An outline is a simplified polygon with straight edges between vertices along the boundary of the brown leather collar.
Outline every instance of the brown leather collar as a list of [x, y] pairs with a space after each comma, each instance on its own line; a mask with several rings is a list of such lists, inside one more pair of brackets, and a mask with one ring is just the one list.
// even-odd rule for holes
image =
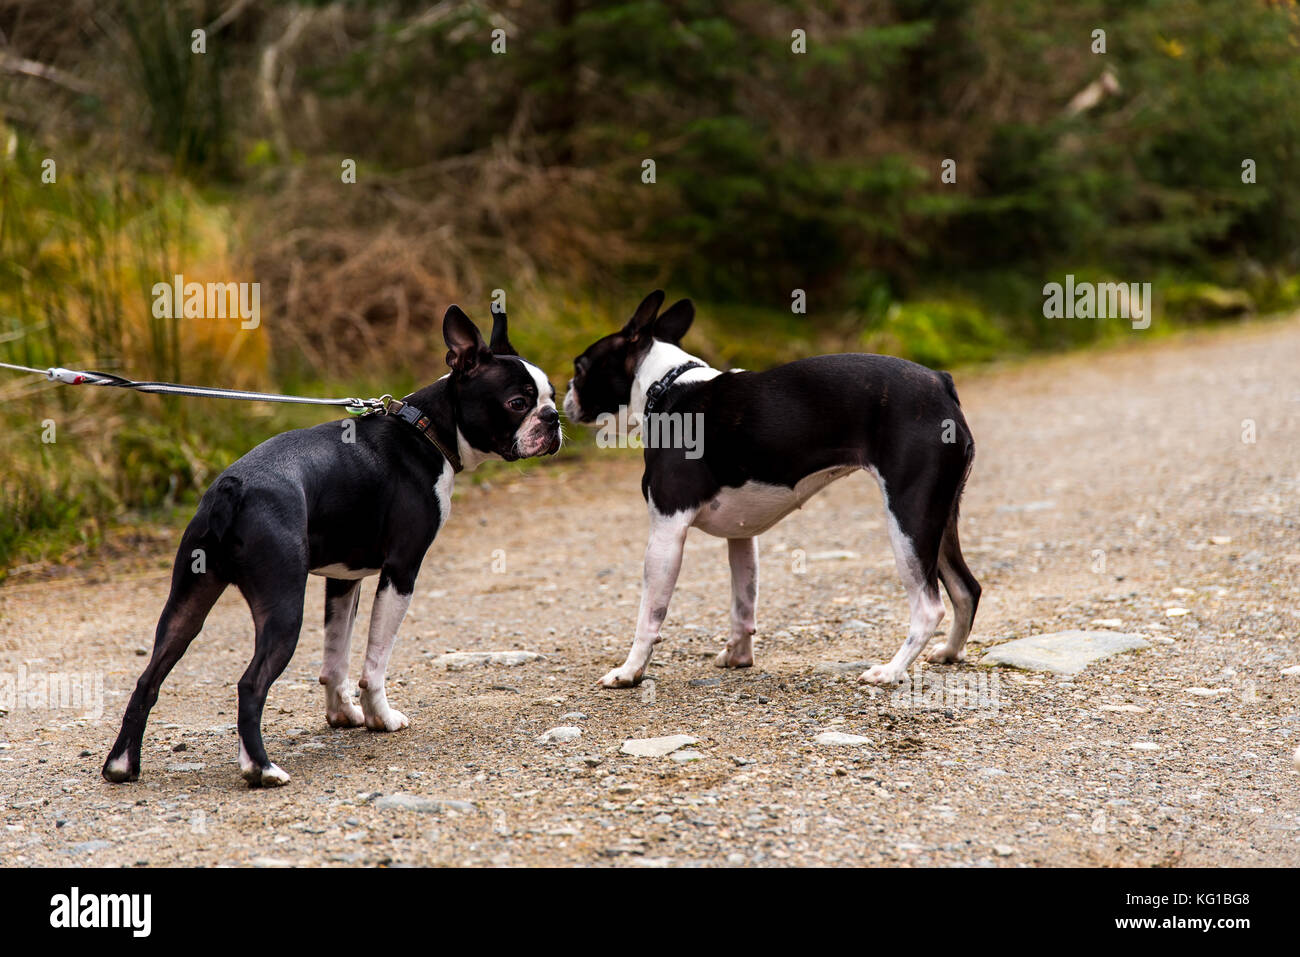
[[390, 415], [394, 415], [412, 426], [423, 434], [447, 460], [455, 473], [463, 472], [463, 465], [457, 452], [446, 447], [436, 434], [430, 417], [416, 407], [400, 400], [392, 399], [385, 404], [385, 412]]

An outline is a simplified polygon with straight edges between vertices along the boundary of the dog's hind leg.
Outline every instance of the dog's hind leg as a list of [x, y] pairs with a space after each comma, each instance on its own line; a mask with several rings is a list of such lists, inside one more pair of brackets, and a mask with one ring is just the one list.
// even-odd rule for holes
[[728, 539], [728, 550], [731, 574], [732, 599], [731, 612], [731, 634], [726, 646], [715, 659], [715, 665], [724, 668], [750, 667], [753, 662], [752, 640], [756, 630], [756, 607], [758, 591], [758, 560], [757, 537]]
[[948, 515], [951, 496], [933, 496], [923, 482], [899, 483], [904, 487], [895, 498], [882, 477], [880, 487], [885, 500], [890, 536], [897, 568], [907, 592], [910, 614], [909, 632], [906, 639], [889, 664], [873, 666], [858, 678], [866, 684], [898, 685], [943, 618], [944, 608], [939, 592], [937, 575], [939, 553], [945, 518], [936, 518], [934, 504], [937, 497], [944, 502], [938, 515]]
[[933, 650], [926, 656], [928, 661], [938, 663], [949, 663], [965, 659], [965, 644], [970, 633], [982, 590], [980, 585], [964, 562], [959, 542], [955, 512], [945, 530], [940, 550], [938, 569], [940, 577], [953, 605], [954, 621], [946, 642]]
[[183, 539], [174, 567], [170, 593], [157, 625], [152, 655], [138, 681], [127, 706], [119, 734], [102, 770], [104, 779], [116, 783], [134, 780], [139, 776], [142, 741], [149, 713], [157, 700], [161, 685], [201, 629], [210, 610], [227, 586], [207, 565], [207, 556], [194, 555], [194, 540]]
[[326, 689], [326, 722], [332, 727], [359, 727], [365, 724], [363, 712], [351, 698], [347, 685], [350, 646], [360, 594], [361, 579], [326, 579], [324, 649], [320, 682]]
[[294, 552], [267, 559], [267, 564], [275, 566], [275, 574], [252, 576], [238, 583], [251, 609], [256, 628], [255, 650], [251, 662], [238, 683], [238, 709], [239, 763], [242, 776], [252, 786], [276, 786], [288, 783], [290, 776], [269, 759], [262, 738], [261, 723], [266, 700], [270, 687], [287, 666], [296, 648], [303, 618], [303, 602], [307, 573], [306, 547], [304, 542], [300, 554]]

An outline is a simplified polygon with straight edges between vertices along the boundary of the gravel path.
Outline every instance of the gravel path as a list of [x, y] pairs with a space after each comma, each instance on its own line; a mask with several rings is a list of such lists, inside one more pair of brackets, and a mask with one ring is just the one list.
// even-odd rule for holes
[[[389, 699], [412, 718], [412, 728], [389, 736], [327, 728], [317, 676], [321, 653], [322, 585], [312, 582], [300, 652], [272, 691], [264, 725], [269, 752], [294, 778], [286, 789], [248, 791], [235, 767], [235, 684], [251, 653], [251, 621], [239, 595], [229, 592], [165, 686], [147, 734], [140, 782], [110, 787], [98, 776], [165, 596], [170, 546], [158, 548], [145, 574], [107, 567], [69, 581], [0, 588], [0, 681], [86, 671], [104, 682], [103, 716], [18, 702], [0, 722], [0, 861], [8, 865], [544, 864], [1293, 865], [1300, 861], [1300, 778], [1293, 769], [1300, 674], [1282, 674], [1300, 663], [1300, 443], [1300, 320], [1289, 321], [958, 376], [958, 384], [979, 449], [963, 510], [962, 542], [985, 591], [967, 664], [926, 668], [947, 692], [905, 696], [857, 685], [861, 662], [888, 660], [904, 636], [907, 617], [874, 486], [864, 476], [842, 480], [760, 539], [762, 573], [756, 667], [723, 674], [708, 661], [725, 640], [728, 597], [725, 544], [694, 533], [651, 678], [636, 691], [599, 690], [595, 679], [621, 660], [632, 634], [646, 524], [635, 452], [511, 474], [488, 489], [459, 488], [452, 521], [428, 557], [390, 669]], [[1073, 678], [976, 666], [988, 643], [1074, 628], [1143, 633], [1152, 647], [1097, 662]], [[447, 669], [445, 652], [517, 650], [541, 653], [542, 660]], [[620, 754], [625, 739], [675, 734], [696, 739], [667, 758]], [[582, 729], [576, 740], [537, 741], [557, 726]], [[824, 732], [858, 736], [854, 744], [817, 743]]]

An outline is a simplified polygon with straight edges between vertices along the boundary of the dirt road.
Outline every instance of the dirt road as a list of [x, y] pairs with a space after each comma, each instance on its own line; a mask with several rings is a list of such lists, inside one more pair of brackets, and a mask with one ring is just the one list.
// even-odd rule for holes
[[[985, 591], [967, 664], [929, 668], [952, 694], [902, 696], [856, 684], [860, 663], [888, 660], [908, 623], [874, 485], [862, 475], [839, 482], [759, 540], [762, 568], [756, 667], [723, 674], [709, 663], [725, 639], [728, 601], [725, 544], [694, 533], [649, 684], [630, 692], [597, 689], [596, 678], [621, 661], [632, 634], [646, 524], [635, 453], [610, 453], [593, 465], [544, 467], [477, 490], [462, 482], [449, 526], [429, 554], [390, 669], [389, 699], [412, 719], [412, 728], [390, 735], [327, 728], [318, 678], [323, 584], [313, 580], [299, 652], [271, 694], [264, 727], [270, 755], [293, 776], [285, 789], [249, 791], [236, 770], [235, 684], [251, 653], [251, 618], [237, 593], [227, 593], [165, 687], [147, 732], [141, 781], [112, 787], [98, 776], [165, 596], [170, 548], [160, 547], [147, 575], [99, 568], [96, 579], [0, 588], [0, 676], [31, 689], [56, 672], [102, 678], [104, 712], [97, 718], [30, 694], [0, 718], [0, 860], [7, 865], [321, 864], [674, 865], [875, 864], [1294, 865], [1300, 861], [1300, 777], [1291, 765], [1297, 734], [1300, 648], [1300, 319], [957, 377], [979, 450], [963, 509], [962, 542]], [[1099, 662], [1073, 678], [977, 666], [989, 643], [1078, 627], [1144, 633], [1152, 647]], [[444, 652], [515, 649], [546, 656], [530, 663], [447, 670]], [[697, 739], [684, 758], [621, 755], [624, 739], [681, 733]], [[561, 725], [582, 729], [575, 741], [541, 744], [537, 737]], [[852, 746], [816, 743], [827, 730], [870, 739]], [[352, 648], [355, 681], [364, 631]]]

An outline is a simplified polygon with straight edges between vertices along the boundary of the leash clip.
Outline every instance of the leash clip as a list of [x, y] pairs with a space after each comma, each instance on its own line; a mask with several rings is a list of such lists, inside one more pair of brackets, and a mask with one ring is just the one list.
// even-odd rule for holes
[[345, 409], [350, 415], [359, 416], [364, 416], [383, 413], [387, 412], [388, 403], [392, 402], [392, 395], [385, 395], [378, 399], [373, 398], [367, 399], [349, 399]]

